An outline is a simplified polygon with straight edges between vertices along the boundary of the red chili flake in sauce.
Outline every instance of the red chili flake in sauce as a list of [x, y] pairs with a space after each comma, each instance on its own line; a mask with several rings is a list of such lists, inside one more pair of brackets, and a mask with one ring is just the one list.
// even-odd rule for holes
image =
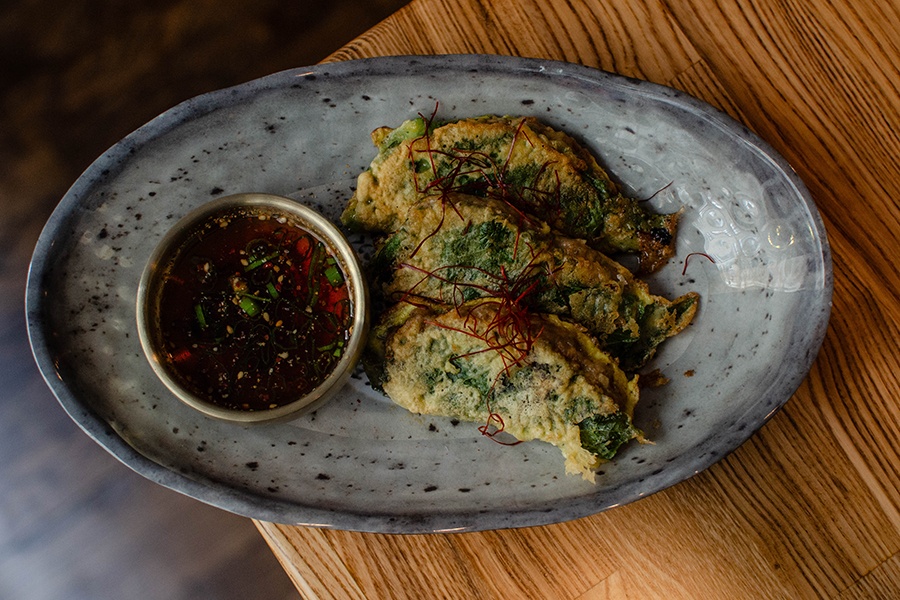
[[160, 321], [168, 363], [185, 385], [197, 395], [225, 408], [248, 410], [263, 410], [287, 404], [313, 390], [329, 376], [342, 356], [349, 338], [352, 310], [344, 272], [324, 243], [286, 217], [239, 209], [210, 221], [189, 239], [170, 268], [160, 301]]

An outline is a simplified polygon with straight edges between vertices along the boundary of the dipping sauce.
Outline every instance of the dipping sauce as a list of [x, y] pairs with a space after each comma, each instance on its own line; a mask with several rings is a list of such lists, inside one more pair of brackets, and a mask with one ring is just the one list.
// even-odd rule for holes
[[353, 310], [345, 275], [340, 265], [324, 243], [285, 215], [258, 207], [240, 207], [210, 218], [189, 237], [168, 267], [159, 299], [159, 322], [165, 363], [183, 384], [196, 395], [224, 408], [250, 411], [271, 409], [293, 402], [316, 388], [331, 374], [345, 350], [353, 320]]

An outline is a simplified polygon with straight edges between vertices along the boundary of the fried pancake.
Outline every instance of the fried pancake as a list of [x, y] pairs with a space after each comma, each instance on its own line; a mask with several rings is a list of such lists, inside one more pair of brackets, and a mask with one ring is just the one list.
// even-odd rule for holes
[[570, 136], [549, 127], [534, 118], [487, 116], [438, 124], [419, 118], [405, 122], [395, 129], [379, 128], [371, 134], [378, 153], [368, 169], [359, 176], [356, 191], [342, 217], [345, 224], [366, 230], [384, 233], [394, 231], [402, 222], [409, 207], [423, 197], [454, 192], [499, 198], [544, 221], [567, 237], [583, 239], [592, 247], [608, 254], [629, 253], [639, 256], [641, 272], [654, 272], [673, 255], [675, 235], [679, 214], [655, 214], [637, 200], [624, 196], [592, 154]]
[[566, 458], [566, 470], [593, 482], [596, 466], [613, 457], [622, 445], [632, 439], [645, 440], [632, 423], [632, 413], [638, 398], [637, 377], [629, 378], [582, 328], [551, 315], [514, 314], [509, 307], [490, 299], [473, 301], [457, 308], [399, 303], [386, 313], [373, 330], [369, 366], [380, 374], [376, 378], [394, 402], [416, 414], [440, 415], [483, 424], [479, 429], [486, 435], [510, 434], [518, 441], [541, 440], [557, 446]]

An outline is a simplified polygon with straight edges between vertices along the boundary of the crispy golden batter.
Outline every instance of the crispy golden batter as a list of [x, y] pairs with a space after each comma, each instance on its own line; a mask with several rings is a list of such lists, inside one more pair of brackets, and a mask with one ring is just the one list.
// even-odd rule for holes
[[376, 232], [392, 232], [400, 225], [409, 207], [424, 196], [445, 194], [452, 191], [481, 196], [499, 197], [548, 223], [551, 227], [567, 236], [586, 240], [589, 245], [606, 253], [634, 253], [639, 256], [641, 272], [655, 271], [673, 255], [678, 214], [663, 215], [650, 212], [636, 200], [624, 196], [591, 154], [568, 135], [552, 129], [533, 118], [486, 116], [435, 125], [421, 118], [405, 122], [396, 129], [379, 128], [371, 136], [379, 152], [368, 169], [359, 176], [356, 191], [343, 215], [345, 224]]

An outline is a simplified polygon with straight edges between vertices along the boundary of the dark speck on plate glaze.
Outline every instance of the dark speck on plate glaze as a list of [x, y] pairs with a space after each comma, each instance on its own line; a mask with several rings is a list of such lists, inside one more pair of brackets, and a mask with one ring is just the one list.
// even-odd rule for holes
[[[832, 285], [830, 255], [822, 222], [802, 182], [774, 150], [718, 110], [673, 90], [565, 63], [491, 56], [383, 57], [296, 69], [188, 100], [145, 125], [108, 150], [76, 181], [49, 220], [34, 253], [25, 303], [35, 359], [62, 406], [89, 436], [137, 472], [158, 483], [223, 509], [267, 521], [390, 533], [460, 531], [537, 525], [577, 518], [638, 499], [682, 481], [712, 465], [747, 439], [788, 400], [810, 369], [828, 323]], [[377, 393], [359, 370], [337, 398], [314, 413], [285, 424], [244, 427], [207, 418], [177, 401], [154, 375], [140, 349], [135, 322], [136, 285], [151, 251], [177, 217], [219, 195], [251, 191], [287, 195], [322, 211], [335, 222], [355, 185], [355, 177], [374, 155], [368, 132], [435, 109], [440, 119], [489, 113], [535, 115], [572, 134], [594, 150], [631, 196], [646, 197], [659, 212], [684, 210], [675, 259], [649, 281], [654, 292], [673, 295], [692, 289], [703, 295], [699, 314], [690, 329], [666, 343], [652, 365], [670, 379], [669, 385], [645, 391], [635, 417], [655, 445], [628, 445], [616, 460], [601, 467], [596, 486], [564, 474], [560, 451], [541, 442], [505, 447], [480, 436], [474, 424], [408, 414]], [[361, 235], [350, 236], [362, 256], [371, 256], [371, 242]], [[686, 255], [702, 251], [715, 261], [692, 260], [682, 276]]]

